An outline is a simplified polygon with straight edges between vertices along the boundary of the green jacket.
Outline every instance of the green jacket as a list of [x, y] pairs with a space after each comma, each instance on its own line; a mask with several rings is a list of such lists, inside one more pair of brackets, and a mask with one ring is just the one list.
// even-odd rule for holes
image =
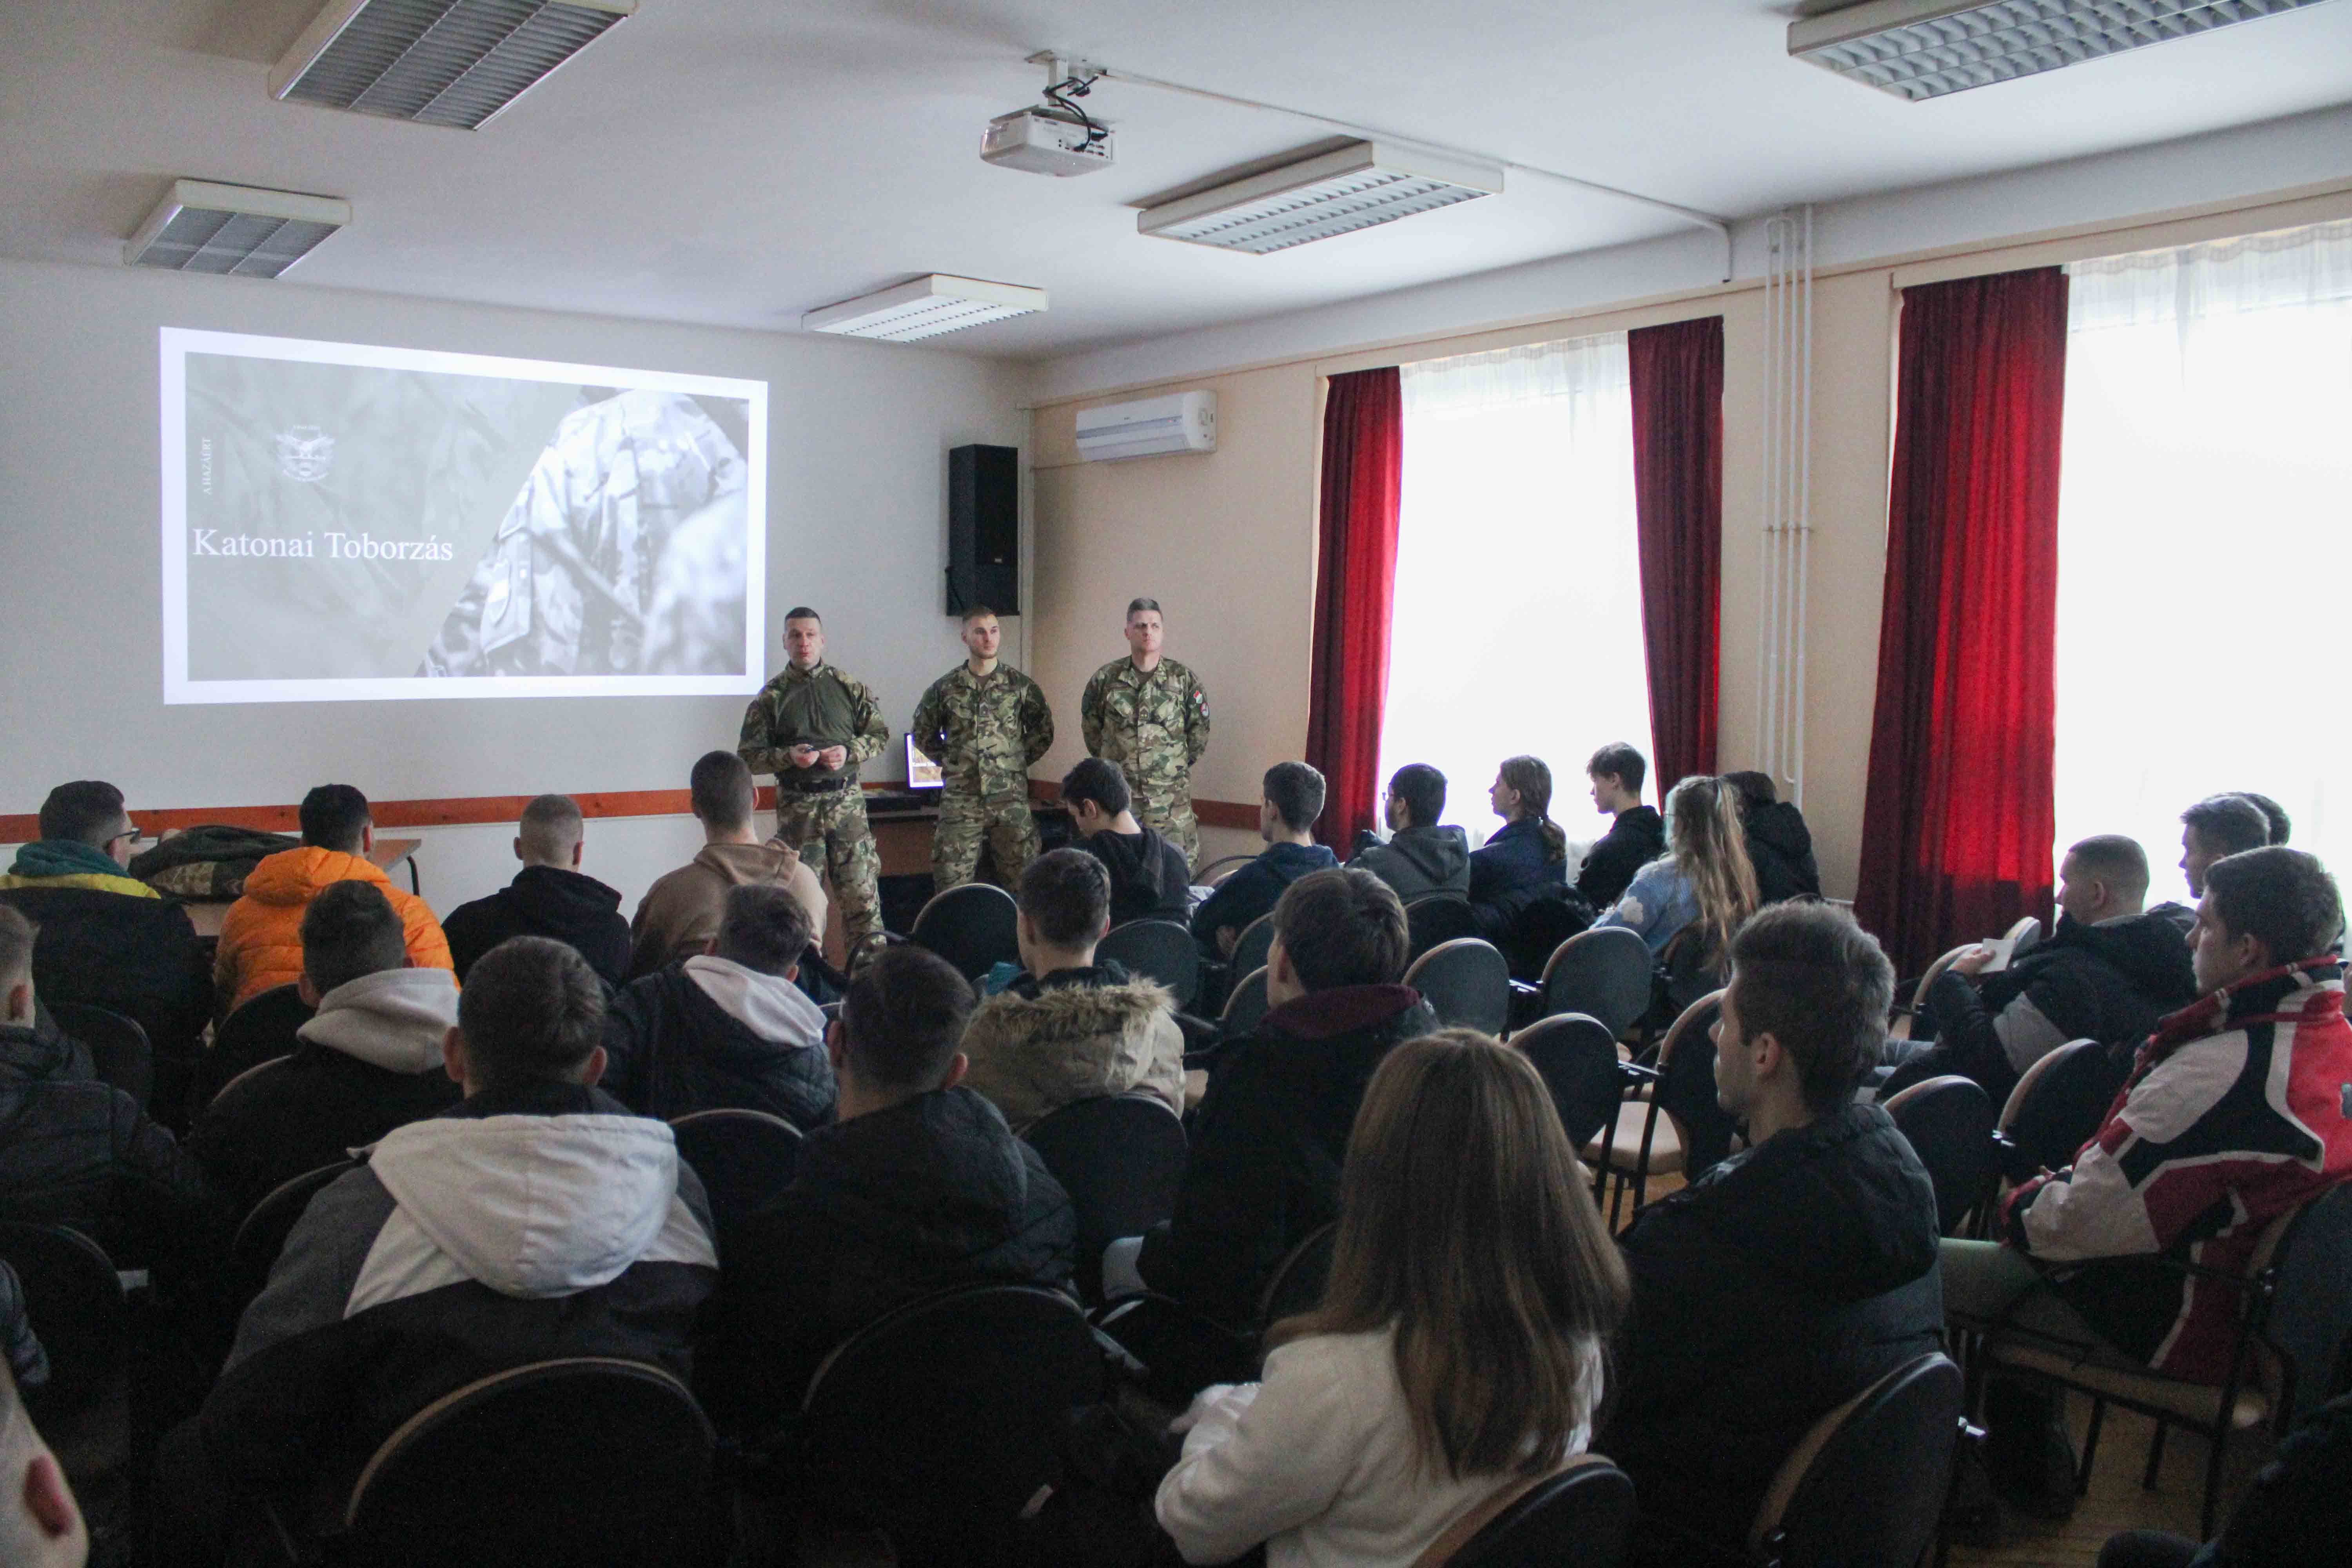
[[[804, 672], [789, 665], [761, 689], [747, 708], [737, 750], [754, 773], [777, 774], [780, 783], [800, 785], [841, 778], [856, 779], [860, 764], [880, 754], [888, 742], [888, 731], [870, 689], [823, 662]], [[841, 769], [793, 767], [788, 752], [793, 746], [803, 743], [820, 748], [837, 744], [845, 748], [846, 761]]]
[[1164, 656], [1149, 675], [1137, 670], [1130, 658], [1121, 658], [1098, 668], [1086, 688], [1081, 705], [1082, 728], [1088, 753], [1118, 764], [1132, 784], [1165, 789], [1188, 785], [1189, 768], [1205, 752], [1211, 728], [1206, 692], [1188, 667]]
[[960, 665], [929, 687], [915, 712], [909, 731], [918, 748], [941, 766], [943, 786], [955, 793], [986, 796], [1025, 791], [1028, 769], [1049, 751], [1055, 734], [1051, 711], [1040, 687], [1022, 671], [1002, 662], [988, 677], [974, 676], [968, 663]]

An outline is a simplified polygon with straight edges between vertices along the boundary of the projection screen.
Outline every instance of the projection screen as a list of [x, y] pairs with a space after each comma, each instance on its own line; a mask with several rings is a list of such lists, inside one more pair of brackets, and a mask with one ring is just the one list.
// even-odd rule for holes
[[161, 330], [164, 700], [168, 704], [456, 698], [750, 694], [762, 682], [767, 384], [760, 381], [166, 328]]

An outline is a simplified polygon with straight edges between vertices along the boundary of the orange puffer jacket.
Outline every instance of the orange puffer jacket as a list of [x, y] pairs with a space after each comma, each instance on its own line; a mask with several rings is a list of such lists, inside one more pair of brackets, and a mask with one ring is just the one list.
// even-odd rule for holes
[[244, 892], [225, 916], [215, 964], [215, 988], [224, 1015], [264, 990], [298, 982], [303, 971], [299, 925], [310, 900], [326, 886], [340, 880], [362, 880], [375, 883], [402, 918], [408, 956], [413, 966], [453, 968], [449, 947], [436, 917], [423, 900], [391, 885], [383, 871], [361, 856], [306, 845], [265, 858], [247, 879]]

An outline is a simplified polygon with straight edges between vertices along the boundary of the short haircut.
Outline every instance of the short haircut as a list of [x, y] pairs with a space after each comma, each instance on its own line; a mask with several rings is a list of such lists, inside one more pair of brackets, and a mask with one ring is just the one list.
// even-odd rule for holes
[[2068, 847], [2064, 858], [2074, 860], [2084, 873], [2104, 879], [2117, 885], [2128, 899], [2144, 895], [2149, 884], [2151, 873], [2146, 852], [2138, 841], [2123, 835], [2096, 835], [2079, 841]]
[[696, 761], [689, 776], [691, 812], [705, 824], [717, 828], [740, 828], [751, 821], [756, 802], [751, 770], [738, 753], [728, 751], [710, 751]]
[[766, 974], [782, 975], [804, 958], [814, 927], [805, 905], [785, 887], [772, 882], [738, 885], [728, 889], [716, 938], [715, 955]]
[[81, 780], [58, 785], [49, 792], [39, 811], [38, 828], [42, 839], [102, 846], [121, 833], [125, 816], [125, 798], [120, 788], [100, 780]]
[[1756, 771], [1738, 771], [1721, 775], [1724, 782], [1732, 785], [1740, 799], [1743, 810], [1778, 804], [1777, 787], [1769, 774]]
[[1647, 776], [1648, 766], [1643, 755], [1626, 742], [1606, 743], [1596, 751], [1587, 763], [1587, 773], [1590, 777], [1613, 776], [1624, 790], [1637, 796], [1641, 794]]
[[13, 905], [0, 902], [0, 987], [10, 987], [31, 977], [32, 957], [38, 931], [37, 925]]
[[1322, 812], [1327, 792], [1326, 781], [1320, 772], [1304, 762], [1287, 761], [1274, 764], [1263, 777], [1264, 797], [1273, 805], [1285, 826], [1292, 831], [1302, 831], [1312, 826]]
[[1111, 891], [1108, 867], [1096, 856], [1081, 849], [1063, 847], [1033, 858], [1021, 876], [1017, 900], [1020, 912], [1028, 918], [1042, 941], [1057, 949], [1074, 949], [1097, 942], [1106, 932], [1109, 921]]
[[2202, 799], [2182, 812], [2180, 821], [2196, 831], [2205, 850], [2225, 857], [2270, 844], [2270, 821], [2252, 801], [2235, 794], [2221, 794]]
[[984, 603], [973, 605], [962, 612], [961, 618], [961, 625], [968, 626], [981, 618], [997, 618], [997, 612]]
[[2340, 896], [2335, 880], [2315, 857], [2284, 846], [2267, 846], [2224, 857], [2206, 870], [2206, 888], [2212, 913], [2231, 936], [2251, 935], [2262, 941], [2273, 964], [2290, 964], [2326, 952], [2344, 924]]
[[373, 825], [368, 800], [357, 788], [347, 784], [324, 784], [310, 790], [299, 805], [299, 816], [301, 841], [306, 845], [348, 853], [358, 853], [365, 829]]
[[795, 620], [804, 619], [816, 621], [822, 626], [822, 617], [814, 609], [805, 605], [797, 605], [787, 611], [784, 619], [786, 623]]
[[601, 1042], [605, 1011], [604, 984], [584, 958], [568, 944], [543, 936], [516, 936], [499, 944], [471, 965], [459, 997], [458, 1022], [476, 1079], [488, 1087], [506, 1088], [539, 1081], [565, 1081], [576, 1073]]
[[1124, 775], [1116, 765], [1098, 758], [1086, 758], [1071, 768], [1060, 784], [1060, 799], [1074, 809], [1078, 803], [1091, 801], [1108, 816], [1116, 816], [1129, 808], [1132, 795]]
[[407, 960], [403, 921], [383, 891], [370, 881], [339, 880], [320, 890], [305, 908], [299, 925], [303, 970], [321, 994], [364, 975], [405, 967]]
[[1139, 614], [1143, 612], [1162, 613], [1160, 604], [1154, 598], [1139, 596], [1130, 601], [1126, 613], [1126, 617], [1129, 622]]
[[1411, 942], [1404, 910], [1397, 893], [1384, 881], [1368, 870], [1342, 867], [1314, 872], [1295, 882], [1284, 892], [1274, 912], [1275, 931], [1300, 983], [1307, 992], [1397, 982], [1405, 970]]
[[2251, 791], [2239, 791], [2240, 796], [2256, 806], [2263, 815], [2269, 826], [2268, 844], [2272, 846], [2286, 845], [2291, 839], [2292, 820], [2285, 809], [2275, 800], [2264, 795]]
[[545, 859], [568, 859], [572, 847], [581, 841], [583, 831], [583, 815], [577, 804], [568, 795], [549, 793], [531, 799], [520, 816], [519, 832], [528, 853]]
[[860, 1081], [887, 1092], [912, 1094], [936, 1089], [942, 1085], [975, 1003], [972, 989], [960, 972], [944, 959], [922, 948], [908, 945], [888, 948], [867, 963], [851, 982], [839, 1016], [845, 1057]]
[[1795, 1060], [1803, 1100], [1817, 1114], [1825, 1114], [1850, 1099], [1864, 1074], [1874, 1068], [1886, 1030], [1895, 985], [1893, 966], [1876, 941], [1843, 908], [1825, 903], [1790, 902], [1769, 906], [1748, 919], [1731, 942], [1729, 998], [1743, 1037], [1770, 1034]]
[[1411, 763], [1399, 768], [1392, 775], [1389, 784], [1390, 793], [1403, 802], [1415, 826], [1435, 826], [1443, 815], [1447, 795], [1447, 781], [1443, 773], [1433, 765], [1423, 763]]

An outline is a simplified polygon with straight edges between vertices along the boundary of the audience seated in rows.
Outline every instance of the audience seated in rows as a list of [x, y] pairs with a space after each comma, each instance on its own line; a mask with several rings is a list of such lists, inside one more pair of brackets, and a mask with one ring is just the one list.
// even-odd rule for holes
[[[2267, 1223], [2352, 1174], [2352, 1030], [2343, 1016], [2343, 959], [2327, 950], [2343, 923], [2336, 884], [2316, 859], [2294, 848], [2263, 846], [2205, 866], [2191, 951], [2198, 1001], [2167, 1018], [2141, 1048], [2118, 1104], [2071, 1166], [2019, 1185], [2002, 1204], [1998, 1240], [1943, 1242], [1948, 1309], [1963, 1324], [2062, 1344], [2085, 1359], [2119, 1361], [2192, 1382], [2216, 1384], [2225, 1377], [2243, 1297], [2217, 1275], [2242, 1275]], [[2030, 1507], [2071, 1508], [2071, 1452], [2053, 1405], [2036, 1391], [1995, 1380], [1989, 1405], [1993, 1475]]]
[[1258, 832], [1267, 846], [1254, 860], [1235, 869], [1193, 913], [1191, 929], [1204, 953], [1211, 958], [1229, 958], [1242, 931], [1257, 920], [1271, 913], [1286, 889], [1302, 877], [1339, 864], [1333, 851], [1313, 840], [1313, 826], [1322, 813], [1327, 785], [1321, 773], [1303, 762], [1282, 762], [1264, 774]]
[[1109, 878], [1102, 862], [1078, 850], [1062, 847], [1036, 858], [1025, 868], [1020, 881], [1016, 931], [1023, 969], [1006, 990], [978, 1004], [961, 1045], [970, 1063], [964, 1084], [994, 1103], [1017, 1134], [1055, 1110], [1076, 1100], [1138, 1090], [1153, 1093], [1180, 1113], [1184, 1108], [1184, 1040], [1171, 992], [1148, 978], [1132, 976], [1114, 961], [1097, 964], [1095, 948], [1109, 928]]
[[85, 779], [52, 788], [39, 810], [39, 840], [21, 847], [7, 874], [0, 877], [0, 900], [24, 912], [44, 933], [34, 955], [34, 980], [49, 1003], [75, 1002], [108, 1008], [139, 1022], [158, 1053], [184, 1057], [194, 1047], [212, 1013], [209, 963], [185, 910], [125, 872], [138, 835], [119, 788], [103, 782]]
[[458, 1017], [458, 989], [449, 970], [410, 966], [401, 921], [380, 888], [354, 879], [321, 889], [302, 914], [300, 995], [318, 1011], [298, 1032], [294, 1054], [224, 1090], [190, 1130], [186, 1148], [241, 1214], [286, 1180], [343, 1159], [404, 1124], [435, 1114], [459, 1099], [459, 1089], [444, 1070], [444, 1042]]
[[776, 840], [761, 841], [753, 826], [756, 793], [751, 770], [733, 751], [712, 751], [696, 761], [689, 776], [690, 805], [705, 834], [705, 845], [688, 865], [659, 877], [646, 892], [632, 918], [629, 975], [637, 978], [707, 952], [719, 927], [728, 889], [743, 885], [775, 885], [790, 890], [807, 910], [811, 932], [824, 931], [827, 902], [816, 875], [791, 847]]
[[1305, 877], [1288, 887], [1276, 909], [1266, 981], [1268, 1010], [1252, 1035], [1222, 1048], [1195, 1118], [1188, 1167], [1172, 1217], [1146, 1235], [1130, 1268], [1141, 1284], [1175, 1299], [1212, 1321], [1236, 1328], [1252, 1326], [1263, 1289], [1285, 1256], [1315, 1229], [1338, 1217], [1339, 1181], [1349, 1134], [1370, 1077], [1395, 1045], [1436, 1030], [1436, 1016], [1415, 991], [1401, 984], [1410, 944], [1403, 908], [1393, 890], [1369, 871], [1335, 868]]
[[971, 988], [950, 963], [918, 947], [891, 947], [859, 970], [826, 1038], [839, 1088], [838, 1121], [808, 1136], [794, 1182], [771, 1205], [744, 1221], [731, 1245], [718, 1312], [719, 1349], [703, 1392], [717, 1411], [759, 1428], [795, 1407], [820, 1361], [841, 1340], [899, 1305], [957, 1285], [987, 1282], [1065, 1287], [1072, 1271], [1076, 1222], [1067, 1195], [990, 1102], [962, 1084], [968, 1063], [958, 1047], [974, 1003]]
[[1647, 762], [1636, 749], [1624, 742], [1612, 742], [1598, 749], [1588, 762], [1587, 772], [1594, 808], [1612, 819], [1609, 831], [1588, 851], [1575, 882], [1576, 889], [1596, 909], [1606, 909], [1621, 898], [1637, 872], [1664, 851], [1665, 828], [1659, 811], [1642, 803], [1641, 795], [1648, 772]]
[[299, 807], [301, 846], [264, 858], [246, 881], [244, 892], [225, 915], [213, 969], [217, 1006], [223, 1015], [264, 991], [299, 982], [302, 968], [299, 927], [304, 909], [321, 889], [343, 880], [359, 880], [377, 885], [401, 917], [408, 958], [419, 966], [452, 968], [449, 946], [431, 910], [421, 899], [392, 886], [384, 872], [367, 858], [375, 839], [366, 796], [349, 784], [327, 784], [310, 790]]
[[1801, 811], [1793, 803], [1780, 801], [1771, 776], [1759, 771], [1741, 771], [1722, 775], [1736, 791], [1751, 864], [1757, 879], [1759, 906], [1800, 899], [1818, 899], [1822, 895], [1819, 872], [1809, 829]]
[[1077, 847], [1101, 860], [1110, 873], [1112, 925], [1141, 919], [1158, 919], [1186, 925], [1190, 920], [1190, 867], [1182, 851], [1158, 833], [1140, 825], [1133, 815], [1131, 791], [1117, 765], [1098, 758], [1085, 758], [1060, 781], [1059, 797], [1070, 813]]
[[1228, 1563], [1264, 1541], [1269, 1563], [1342, 1563], [1407, 1568], [1472, 1532], [1458, 1522], [1555, 1471], [1585, 1450], [1602, 1391], [1605, 1349], [1625, 1306], [1627, 1281], [1541, 1080], [1522, 1055], [1471, 1031], [1450, 1031], [1397, 1047], [1374, 1072], [1348, 1142], [1330, 1284], [1318, 1310], [1275, 1326], [1261, 1383], [1204, 1390], [1189, 1413], [1181, 1458], [1159, 1487], [1155, 1512], [1188, 1563]]
[[1506, 823], [1470, 856], [1470, 898], [1474, 904], [1492, 906], [1503, 911], [1505, 919], [1533, 898], [1567, 884], [1566, 837], [1548, 815], [1553, 784], [1549, 767], [1538, 757], [1520, 755], [1505, 760], [1489, 792], [1491, 807]]
[[1694, 776], [1679, 782], [1667, 797], [1667, 852], [1641, 868], [1620, 900], [1593, 921], [1596, 927], [1624, 927], [1640, 935], [1655, 956], [1679, 933], [1693, 926], [1708, 968], [1718, 968], [1738, 928], [1759, 908], [1755, 874], [1748, 854], [1737, 789], [1719, 777]]
[[15, 1568], [82, 1568], [89, 1551], [89, 1531], [63, 1469], [34, 1426], [19, 1395], [17, 1380], [0, 1368], [0, 1561]]
[[701, 1188], [662, 1122], [635, 1116], [595, 1086], [603, 1071], [604, 986], [583, 959], [567, 944], [528, 935], [509, 940], [476, 963], [446, 1045], [446, 1069], [466, 1091], [460, 1105], [388, 1132], [361, 1165], [316, 1195], [296, 1226], [265, 1289], [246, 1312], [226, 1369], [197, 1415], [165, 1440], [159, 1490], [170, 1518], [171, 1561], [215, 1562], [250, 1500], [267, 1496], [289, 1503], [279, 1517], [299, 1531], [340, 1507], [365, 1458], [401, 1423], [442, 1394], [506, 1367], [565, 1355], [622, 1356], [689, 1376], [693, 1320], [716, 1284], [716, 1257]]
[[1445, 774], [1427, 763], [1411, 763], [1398, 769], [1391, 777], [1383, 803], [1383, 816], [1391, 835], [1387, 840], [1367, 843], [1347, 864], [1379, 875], [1405, 901], [1427, 895], [1449, 893], [1467, 897], [1470, 886], [1469, 848], [1463, 828], [1440, 823], [1448, 791]]
[[1780, 1462], [1819, 1417], [1894, 1369], [1940, 1347], [1943, 1315], [1937, 1252], [1937, 1210], [1929, 1175], [1885, 1111], [1853, 1097], [1884, 1037], [1895, 980], [1889, 960], [1845, 911], [1818, 902], [1777, 905], [1748, 920], [1729, 949], [1731, 978], [1716, 1030], [1717, 1100], [1746, 1128], [1751, 1145], [1639, 1215], [1621, 1240], [1634, 1288], [1616, 1411], [1596, 1445], [1633, 1477], [1648, 1537], [1689, 1530], [1720, 1546], [1739, 1544]]
[[511, 935], [541, 935], [572, 945], [609, 985], [618, 986], [627, 979], [631, 956], [630, 927], [618, 912], [622, 893], [580, 870], [584, 850], [584, 826], [579, 807], [568, 795], [551, 794], [532, 798], [521, 814], [512, 850], [524, 868], [505, 889], [456, 908], [442, 922], [460, 983], [478, 959]]
[[770, 1112], [806, 1132], [832, 1120], [837, 1089], [824, 1043], [825, 1018], [795, 981], [813, 936], [807, 909], [789, 889], [773, 883], [747, 883], [727, 889], [720, 921], [706, 952], [631, 982], [611, 1001], [605, 1022], [606, 1090], [638, 1112], [666, 1120], [704, 1110], [747, 1109]]

